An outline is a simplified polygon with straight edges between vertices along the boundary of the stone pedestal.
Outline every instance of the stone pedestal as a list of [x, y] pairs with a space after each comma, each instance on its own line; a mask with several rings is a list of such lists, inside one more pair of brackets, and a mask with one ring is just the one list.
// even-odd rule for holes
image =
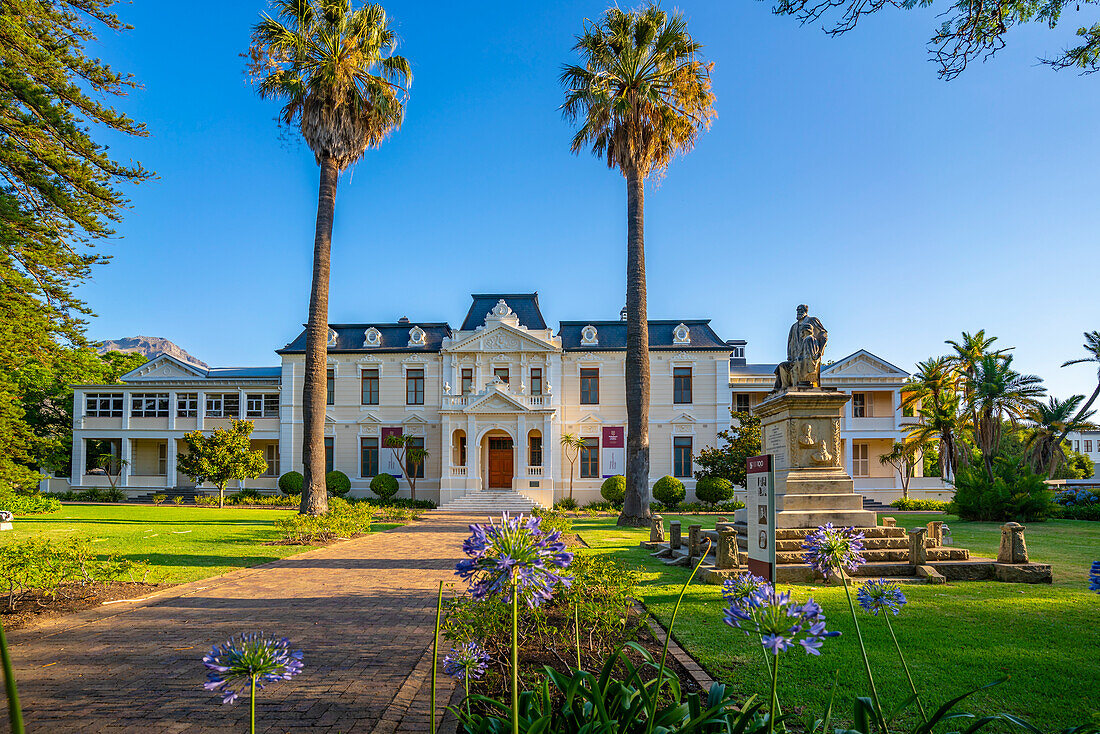
[[650, 537], [651, 542], [663, 543], [665, 541], [663, 521], [663, 517], [660, 515], [654, 515], [652, 518]]
[[943, 534], [942, 529], [943, 525], [943, 521], [932, 521], [927, 524], [928, 538], [932, 540], [933, 547], [943, 547]]
[[689, 561], [692, 563], [701, 556], [703, 545], [702, 525], [690, 525], [688, 529], [688, 551]]
[[737, 533], [731, 524], [727, 523], [722, 527], [718, 528], [718, 543], [716, 568], [722, 570], [734, 569], [738, 567], [738, 555], [739, 551], [737, 543]]
[[892, 517], [882, 517], [880, 519], [882, 527], [896, 527], [896, 519]]
[[1024, 526], [1014, 522], [1009, 522], [1001, 527], [1001, 537], [997, 561], [1001, 563], [1017, 564], [1029, 562], [1026, 544], [1024, 538]]
[[672, 520], [669, 524], [669, 547], [674, 550], [679, 550], [682, 545], [682, 530], [681, 521], [677, 520]]
[[908, 560], [909, 564], [916, 566], [926, 565], [927, 561], [927, 549], [925, 541], [927, 533], [927, 528], [920, 527], [908, 530], [908, 538], [909, 542], [908, 553]]
[[877, 513], [863, 510], [863, 497], [854, 492], [854, 483], [843, 467], [841, 452], [840, 429], [841, 414], [850, 396], [835, 390], [815, 388], [794, 388], [771, 396], [753, 410], [761, 419], [762, 453], [773, 455], [776, 499], [776, 524], [778, 528], [815, 528], [830, 522], [837, 526], [874, 527]]

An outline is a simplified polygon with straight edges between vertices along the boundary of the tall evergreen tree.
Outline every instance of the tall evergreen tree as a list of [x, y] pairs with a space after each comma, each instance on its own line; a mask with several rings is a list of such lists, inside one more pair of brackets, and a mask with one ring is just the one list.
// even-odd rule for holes
[[701, 60], [701, 46], [689, 35], [683, 16], [666, 14], [655, 2], [638, 11], [607, 10], [599, 23], [589, 23], [573, 48], [583, 57], [580, 65], [566, 65], [560, 77], [567, 94], [562, 109], [566, 119], [580, 123], [570, 146], [575, 154], [587, 149], [621, 172], [627, 183], [627, 212], [626, 307], [627, 313], [626, 388], [627, 410], [626, 491], [620, 525], [642, 525], [649, 522], [649, 415], [650, 381], [644, 237], [644, 189], [647, 178], [660, 175], [676, 155], [691, 151], [700, 132], [708, 128], [715, 115], [710, 80], [711, 65]]
[[127, 203], [119, 186], [146, 180], [152, 175], [137, 163], [117, 163], [93, 135], [107, 130], [134, 136], [146, 135], [145, 127], [110, 106], [109, 100], [126, 94], [137, 82], [86, 53], [86, 46], [95, 42], [98, 30], [121, 31], [129, 28], [110, 9], [115, 0], [0, 0], [0, 289], [0, 485], [21, 486], [34, 481], [35, 433], [28, 427], [18, 391], [22, 370], [55, 366], [67, 344], [83, 344], [84, 318], [92, 312], [74, 293], [74, 288], [89, 276], [92, 267], [109, 259], [94, 247], [97, 242], [114, 234], [113, 227]]

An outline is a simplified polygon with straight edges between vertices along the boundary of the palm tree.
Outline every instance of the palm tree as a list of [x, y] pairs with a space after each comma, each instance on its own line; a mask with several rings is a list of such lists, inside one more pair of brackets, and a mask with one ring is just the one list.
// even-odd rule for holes
[[[988, 354], [1002, 360], [1013, 347], [993, 350], [992, 346], [998, 337], [987, 337], [983, 328], [973, 334], [963, 331], [959, 341], [948, 340], [944, 342], [953, 348], [954, 353], [945, 358], [946, 363], [957, 375], [957, 389], [961, 392], [962, 404], [971, 410], [968, 416], [971, 425], [976, 424], [978, 420], [972, 409], [973, 403], [969, 391], [979, 362]], [[962, 464], [969, 464], [969, 451], [958, 451], [957, 458]]]
[[627, 407], [626, 494], [619, 525], [645, 525], [649, 519], [649, 410], [650, 380], [644, 244], [644, 188], [647, 177], [661, 174], [675, 155], [691, 151], [700, 132], [709, 127], [714, 115], [709, 65], [700, 59], [700, 45], [688, 34], [682, 14], [667, 15], [655, 2], [641, 10], [626, 12], [610, 7], [599, 23], [589, 23], [573, 48], [582, 55], [582, 64], [564, 66], [560, 80], [567, 93], [561, 110], [567, 119], [580, 124], [570, 147], [576, 155], [587, 148], [625, 176], [627, 188], [627, 222], [626, 295], [627, 325], [626, 387]]
[[331, 238], [339, 173], [360, 158], [368, 148], [378, 147], [402, 122], [411, 72], [408, 60], [394, 53], [398, 40], [381, 5], [369, 4], [353, 11], [350, 0], [272, 0], [273, 15], [265, 14], [253, 29], [249, 67], [261, 97], [282, 100], [281, 120], [288, 125], [296, 125], [315, 156], [320, 172], [311, 293], [307, 325], [303, 401], [303, 445], [304, 487], [300, 513], [319, 514], [327, 511], [323, 434], [326, 400], [327, 320]]
[[1026, 417], [1031, 424], [1028, 429], [1024, 452], [1028, 457], [1032, 468], [1053, 478], [1059, 463], [1065, 459], [1063, 444], [1065, 434], [1072, 431], [1092, 430], [1096, 427], [1088, 420], [1095, 412], [1075, 413], [1084, 399], [1084, 395], [1075, 395], [1063, 401], [1051, 396], [1046, 404], [1039, 403], [1029, 411]]
[[570, 432], [566, 432], [561, 435], [560, 441], [565, 457], [570, 463], [570, 479], [569, 498], [572, 499], [573, 495], [573, 480], [575, 464], [580, 452], [586, 445], [586, 440], [576, 434]]
[[966, 417], [960, 410], [960, 403], [956, 376], [946, 357], [937, 357], [918, 363], [916, 372], [903, 389], [902, 408], [915, 408], [916, 422], [910, 426], [904, 443], [917, 449], [932, 443], [938, 443], [938, 461], [941, 476], [946, 479], [953, 477], [957, 469], [960, 456], [966, 453], [959, 450], [962, 445], [962, 435], [966, 425]]
[[1034, 375], [1023, 375], [1012, 369], [1012, 355], [985, 354], [976, 364], [973, 377], [967, 381], [967, 392], [974, 421], [972, 428], [976, 447], [980, 450], [988, 478], [993, 481], [993, 455], [1000, 442], [1005, 420], [1015, 424], [1030, 412], [1045, 393], [1041, 378]]
[[[1062, 367], [1084, 363], [1097, 363], [1097, 386], [1088, 399], [1081, 407], [1075, 419], [1080, 420], [1087, 420], [1086, 412], [1090, 410], [1100, 393], [1100, 331], [1084, 332], [1085, 341], [1084, 348], [1088, 356], [1063, 362]], [[1065, 426], [1059, 437], [1059, 446], [1071, 429]]]

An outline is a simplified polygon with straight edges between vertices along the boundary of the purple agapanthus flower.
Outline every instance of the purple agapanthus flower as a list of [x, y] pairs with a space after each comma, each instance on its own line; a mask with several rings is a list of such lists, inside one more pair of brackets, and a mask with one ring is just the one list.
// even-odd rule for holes
[[569, 586], [572, 579], [555, 571], [568, 567], [574, 555], [567, 551], [558, 531], [547, 533], [540, 528], [541, 517], [504, 514], [500, 523], [476, 524], [470, 526], [471, 535], [463, 542], [463, 551], [470, 557], [456, 564], [456, 574], [468, 582], [472, 596], [477, 600], [499, 595], [510, 602], [513, 582], [517, 589], [521, 600], [534, 607], [551, 598], [554, 588], [560, 585]]
[[746, 571], [725, 580], [722, 589], [722, 595], [729, 602], [740, 600], [752, 595], [768, 583], [765, 579]]
[[812, 598], [800, 605], [791, 602], [790, 592], [777, 592], [772, 585], [765, 582], [755, 591], [739, 598], [731, 598], [725, 610], [725, 622], [731, 626], [742, 630], [746, 635], [759, 637], [765, 649], [777, 655], [797, 645], [801, 646], [806, 654], [819, 655], [824, 638], [839, 636], [840, 632], [826, 630], [825, 616], [820, 606]]
[[896, 616], [899, 612], [901, 606], [908, 602], [898, 583], [880, 579], [867, 581], [861, 584], [857, 592], [857, 600], [861, 607], [865, 610], [876, 616], [883, 611], [891, 611]]
[[214, 645], [209, 654], [203, 657], [203, 663], [209, 671], [204, 689], [221, 693], [224, 704], [232, 703], [242, 694], [249, 690], [251, 682], [255, 678], [258, 688], [263, 688], [263, 684], [291, 679], [303, 670], [302, 651], [289, 651], [289, 639], [266, 635], [262, 633], [244, 633], [237, 637], [232, 637], [221, 646]]
[[459, 681], [468, 680], [478, 680], [483, 676], [492, 657], [475, 642], [470, 641], [457, 648], [452, 648], [449, 654], [443, 658], [443, 672]]
[[862, 556], [864, 535], [853, 528], [835, 528], [829, 523], [820, 527], [806, 538], [802, 546], [805, 552], [803, 557], [805, 562], [827, 579], [832, 574], [840, 570], [852, 573], [866, 562]]
[[1091, 567], [1089, 579], [1090, 585], [1090, 591], [1095, 591], [1100, 593], [1100, 561], [1094, 561]]

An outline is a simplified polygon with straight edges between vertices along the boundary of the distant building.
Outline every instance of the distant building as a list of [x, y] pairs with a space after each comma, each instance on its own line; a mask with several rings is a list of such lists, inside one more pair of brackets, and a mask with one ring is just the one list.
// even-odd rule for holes
[[1091, 478], [1100, 479], [1100, 473], [1098, 470], [1100, 463], [1100, 430], [1091, 430], [1093, 431], [1072, 432], [1067, 434], [1067, 439], [1074, 450], [1085, 454], [1090, 458], [1093, 463], [1093, 470]]
[[[352, 495], [368, 496], [370, 479], [381, 471], [401, 477], [402, 494], [408, 495], [406, 472], [383, 442], [389, 434], [409, 434], [430, 453], [417, 478], [417, 495], [446, 504], [478, 489], [512, 489], [546, 506], [569, 493], [570, 465], [559, 444], [564, 431], [581, 435], [588, 443], [576, 459], [573, 477], [574, 496], [583, 503], [597, 498], [603, 478], [624, 472], [626, 416], [625, 373], [626, 321], [621, 320], [563, 321], [555, 334], [545, 321], [536, 294], [476, 294], [459, 329], [440, 322], [330, 324], [325, 442], [327, 468], [343, 471], [352, 482]], [[76, 385], [72, 475], [64, 484], [77, 488], [108, 485], [109, 478], [95, 468], [95, 456], [109, 453], [127, 460], [116, 483], [131, 495], [149, 494], [165, 488], [194, 486], [176, 467], [184, 432], [226, 426], [236, 417], [254, 421], [253, 445], [267, 457], [267, 473], [243, 486], [275, 491], [280, 473], [301, 469], [303, 376], [305, 331], [279, 351], [281, 367], [207, 370], [163, 355], [122, 377], [123, 385]], [[771, 390], [775, 365], [747, 364], [744, 341], [723, 342], [705, 318], [649, 321], [651, 381], [650, 434], [652, 482], [667, 474], [682, 478], [693, 498], [693, 455], [717, 442], [717, 433], [730, 425], [730, 408], [752, 408]], [[900, 495], [898, 478], [877, 460], [901, 436], [899, 394], [906, 372], [862, 350], [822, 369], [823, 383], [853, 395], [841, 430], [845, 464], [861, 494], [886, 501]], [[921, 478], [910, 485], [916, 497], [943, 497], [942, 483]]]

